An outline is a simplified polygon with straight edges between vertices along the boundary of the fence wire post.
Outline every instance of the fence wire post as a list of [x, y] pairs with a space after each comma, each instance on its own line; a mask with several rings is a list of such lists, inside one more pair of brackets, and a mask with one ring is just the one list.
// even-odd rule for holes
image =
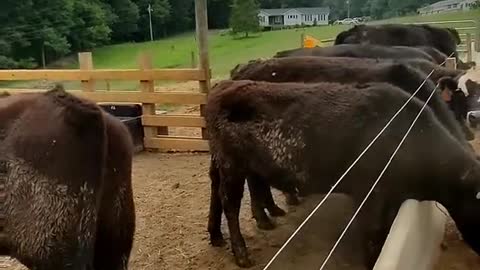
[[445, 65], [445, 67], [451, 69], [456, 69], [456, 59], [454, 57], [450, 57], [446, 60]]
[[475, 42], [476, 52], [480, 52], [480, 19], [477, 19], [476, 22], [476, 29], [475, 34], [476, 32], [475, 38]]
[[467, 62], [471, 62], [472, 60], [472, 38], [471, 33], [467, 33], [466, 36], [466, 41], [467, 57]]
[[[199, 68], [204, 72], [205, 76], [204, 80], [199, 81], [201, 93], [206, 93], [207, 95], [210, 90], [211, 86], [210, 78], [211, 80], [211, 75], [209, 55], [208, 40], [208, 25], [207, 0], [195, 0], [196, 27], [196, 33], [199, 51]], [[202, 139], [208, 139], [208, 134], [206, 128], [201, 128], [202, 135]], [[201, 103], [200, 108], [200, 115], [203, 116], [205, 115], [205, 105]]]

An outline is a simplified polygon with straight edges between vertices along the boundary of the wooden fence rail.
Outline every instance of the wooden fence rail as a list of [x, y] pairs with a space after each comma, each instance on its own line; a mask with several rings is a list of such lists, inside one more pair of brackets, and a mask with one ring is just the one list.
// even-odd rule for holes
[[[156, 115], [156, 104], [190, 104], [202, 106], [206, 104], [208, 88], [203, 92], [159, 92], [154, 90], [154, 81], [159, 80], [190, 81], [198, 81], [204, 85], [211, 80], [203, 69], [151, 69], [151, 60], [147, 54], [141, 54], [139, 69], [93, 69], [93, 66], [90, 53], [79, 53], [80, 69], [62, 70], [0, 70], [0, 81], [16, 81], [39, 80], [64, 81], [82, 81], [82, 90], [69, 90], [72, 94], [100, 103], [127, 103], [142, 104], [143, 111], [142, 122], [144, 129], [144, 148], [166, 151], [172, 150], [183, 151], [208, 151], [208, 142], [205, 137], [193, 138], [186, 138], [169, 136], [168, 127], [184, 127], [205, 129], [205, 119], [199, 115]], [[140, 81], [140, 91], [103, 91], [94, 89], [96, 80], [135, 80]], [[22, 89], [0, 89], [0, 91], [7, 91], [13, 94], [19, 94], [29, 92], [37, 92], [46, 90]], [[85, 65], [81, 63], [91, 63]]]
[[[80, 69], [60, 70], [0, 70], [0, 81], [48, 80], [53, 81], [82, 81], [82, 90], [70, 90], [71, 94], [100, 103], [120, 103], [141, 104], [143, 109], [142, 122], [144, 129], [144, 148], [165, 151], [175, 150], [180, 151], [208, 151], [208, 140], [204, 137], [181, 137], [169, 136], [169, 127], [181, 127], [205, 129], [205, 118], [200, 115], [156, 115], [156, 104], [172, 104], [181, 105], [188, 104], [202, 106], [206, 104], [210, 78], [208, 73], [201, 69], [152, 69], [151, 64], [151, 59], [148, 54], [142, 54], [139, 58], [139, 69], [94, 69], [91, 53], [79, 53]], [[203, 92], [160, 92], [154, 90], [154, 82], [157, 80], [192, 81], [199, 81], [199, 87], [207, 85]], [[96, 80], [133, 80], [140, 81], [140, 90], [134, 91], [103, 91], [94, 89]], [[46, 91], [35, 89], [0, 89], [14, 94]]]

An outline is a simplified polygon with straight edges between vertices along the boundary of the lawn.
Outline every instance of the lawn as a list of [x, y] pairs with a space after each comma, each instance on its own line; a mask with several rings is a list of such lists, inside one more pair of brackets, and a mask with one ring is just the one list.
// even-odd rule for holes
[[[211, 64], [214, 78], [223, 78], [227, 76], [232, 68], [239, 63], [244, 63], [252, 59], [263, 57], [272, 57], [277, 51], [299, 47], [300, 43], [300, 37], [302, 33], [308, 34], [320, 39], [334, 38], [340, 32], [350, 27], [348, 26], [337, 26], [323, 26], [301, 29], [264, 32], [255, 37], [246, 39], [235, 39], [227, 35], [221, 35], [219, 31], [211, 31], [209, 40]], [[153, 56], [153, 64], [155, 68], [180, 68], [191, 67], [191, 53], [196, 51], [195, 33], [187, 33], [177, 36], [152, 42], [138, 43], [129, 43], [102, 47], [93, 51], [94, 68], [137, 68], [137, 56], [142, 52], [150, 52]], [[480, 10], [466, 12], [461, 12], [423, 16], [405, 17], [373, 22], [370, 24], [389, 23], [421, 22], [475, 19], [480, 18]], [[137, 88], [138, 82], [112, 82], [111, 88], [128, 90]], [[32, 82], [16, 82], [8, 85], [12, 87], [27, 88], [32, 86]], [[77, 68], [77, 63], [72, 58], [71, 61], [65, 61], [65, 68]], [[78, 83], [67, 83], [67, 89], [80, 88]], [[99, 88], [105, 89], [105, 82], [99, 82]], [[472, 26], [455, 24], [456, 27]], [[441, 26], [454, 26], [446, 24]]]
[[[218, 31], [212, 31], [209, 38], [212, 69], [214, 76], [224, 77], [236, 64], [260, 57], [271, 57], [276, 51], [298, 47], [300, 44], [300, 39], [301, 33], [313, 35], [319, 39], [325, 39], [335, 37], [337, 33], [348, 27], [344, 26], [322, 26], [311, 28], [265, 32], [264, 32], [255, 37], [244, 39], [234, 39], [229, 35], [221, 36]], [[156, 68], [166, 68], [187, 67], [191, 66], [191, 52], [196, 50], [195, 38], [193, 33], [191, 33], [168, 39], [153, 42], [149, 42], [138, 44], [125, 44], [106, 47], [97, 49], [93, 53], [94, 65], [99, 68], [132, 68], [136, 67], [136, 56], [143, 51], [150, 51], [153, 55], [153, 63]]]

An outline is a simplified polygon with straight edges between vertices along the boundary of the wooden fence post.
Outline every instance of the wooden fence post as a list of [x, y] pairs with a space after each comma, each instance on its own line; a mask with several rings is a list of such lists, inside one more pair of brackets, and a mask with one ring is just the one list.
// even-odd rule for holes
[[[79, 66], [81, 70], [93, 70], [93, 62], [92, 53], [90, 52], [80, 52], [82, 53], [78, 53]], [[94, 80], [83, 80], [82, 79], [81, 84], [82, 91], [88, 92], [92, 92], [95, 91], [95, 84]]]
[[194, 51], [191, 51], [191, 66], [192, 68], [196, 68], [197, 67], [196, 60], [196, 55]]
[[[158, 135], [168, 135], [168, 127], [144, 127], [144, 138], [154, 138]], [[151, 55], [147, 53], [142, 53], [139, 58], [139, 62], [140, 70], [148, 70], [153, 68], [152, 62]], [[156, 115], [156, 104], [152, 103], [142, 103], [142, 115]], [[154, 80], [142, 80], [140, 82], [141, 92], [155, 92], [154, 85]]]
[[306, 33], [301, 33], [300, 42], [300, 48], [304, 48], [305, 34]]
[[476, 22], [475, 40], [475, 44], [476, 52], [480, 52], [480, 19], [477, 19]]
[[445, 65], [446, 68], [452, 69], [456, 69], [456, 58], [452, 57], [448, 58], [447, 59]]
[[471, 33], [467, 33], [466, 36], [466, 42], [467, 48], [466, 46], [467, 54], [467, 62], [471, 62], [472, 60], [472, 38]]
[[[202, 93], [208, 93], [210, 89], [210, 81], [211, 75], [209, 59], [208, 38], [208, 25], [207, 4], [207, 0], [195, 0], [196, 27], [196, 32], [198, 44], [199, 52], [199, 66], [201, 70], [205, 73], [206, 78], [204, 81], [200, 81], [200, 89]], [[202, 128], [202, 139], [208, 139], [208, 135], [206, 129]], [[205, 111], [205, 105], [200, 105], [200, 115], [204, 117]]]

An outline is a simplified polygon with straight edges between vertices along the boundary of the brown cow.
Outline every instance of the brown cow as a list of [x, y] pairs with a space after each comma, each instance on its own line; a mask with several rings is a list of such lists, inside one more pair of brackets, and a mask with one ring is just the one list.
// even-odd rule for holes
[[[354, 84], [322, 83], [316, 84], [239, 81], [223, 81], [215, 86], [208, 98], [206, 113], [207, 128], [210, 136], [212, 195], [209, 229], [211, 243], [216, 246], [224, 244], [221, 228], [221, 215], [223, 210], [228, 221], [232, 249], [238, 265], [245, 267], [252, 265], [239, 225], [239, 213], [245, 178], [249, 175], [259, 175], [261, 180], [281, 190], [294, 185], [309, 193], [325, 193], [392, 116], [410, 97], [405, 91], [385, 83]], [[360, 213], [359, 218], [366, 235], [367, 267], [371, 269], [380, 251], [398, 209], [406, 199], [429, 200], [438, 201], [447, 208], [465, 240], [476, 252], [480, 252], [479, 216], [480, 210], [480, 165], [472, 153], [456, 140], [451, 135], [437, 119], [427, 106], [371, 197]], [[414, 98], [405, 109], [339, 185], [336, 192], [348, 194], [358, 203], [362, 200], [404, 134], [425, 103]]]
[[458, 38], [455, 34], [456, 30], [440, 28], [427, 25], [383, 24], [385, 25], [358, 25], [337, 35], [334, 45], [347, 44], [364, 44], [390, 46], [406, 46], [413, 47], [428, 46], [433, 47], [448, 56], [451, 55], [457, 59], [458, 67], [464, 69], [470, 69], [470, 67], [475, 66], [475, 62], [464, 63], [459, 59], [457, 50]]
[[0, 159], [5, 165], [4, 172], [6, 199], [4, 207], [5, 221], [2, 240], [0, 244], [0, 254], [14, 257], [31, 269], [110, 269], [123, 270], [127, 269], [135, 227], [135, 214], [131, 182], [132, 144], [128, 131], [120, 121], [106, 114], [95, 104], [66, 93], [60, 85], [45, 93], [23, 94], [0, 98]]

